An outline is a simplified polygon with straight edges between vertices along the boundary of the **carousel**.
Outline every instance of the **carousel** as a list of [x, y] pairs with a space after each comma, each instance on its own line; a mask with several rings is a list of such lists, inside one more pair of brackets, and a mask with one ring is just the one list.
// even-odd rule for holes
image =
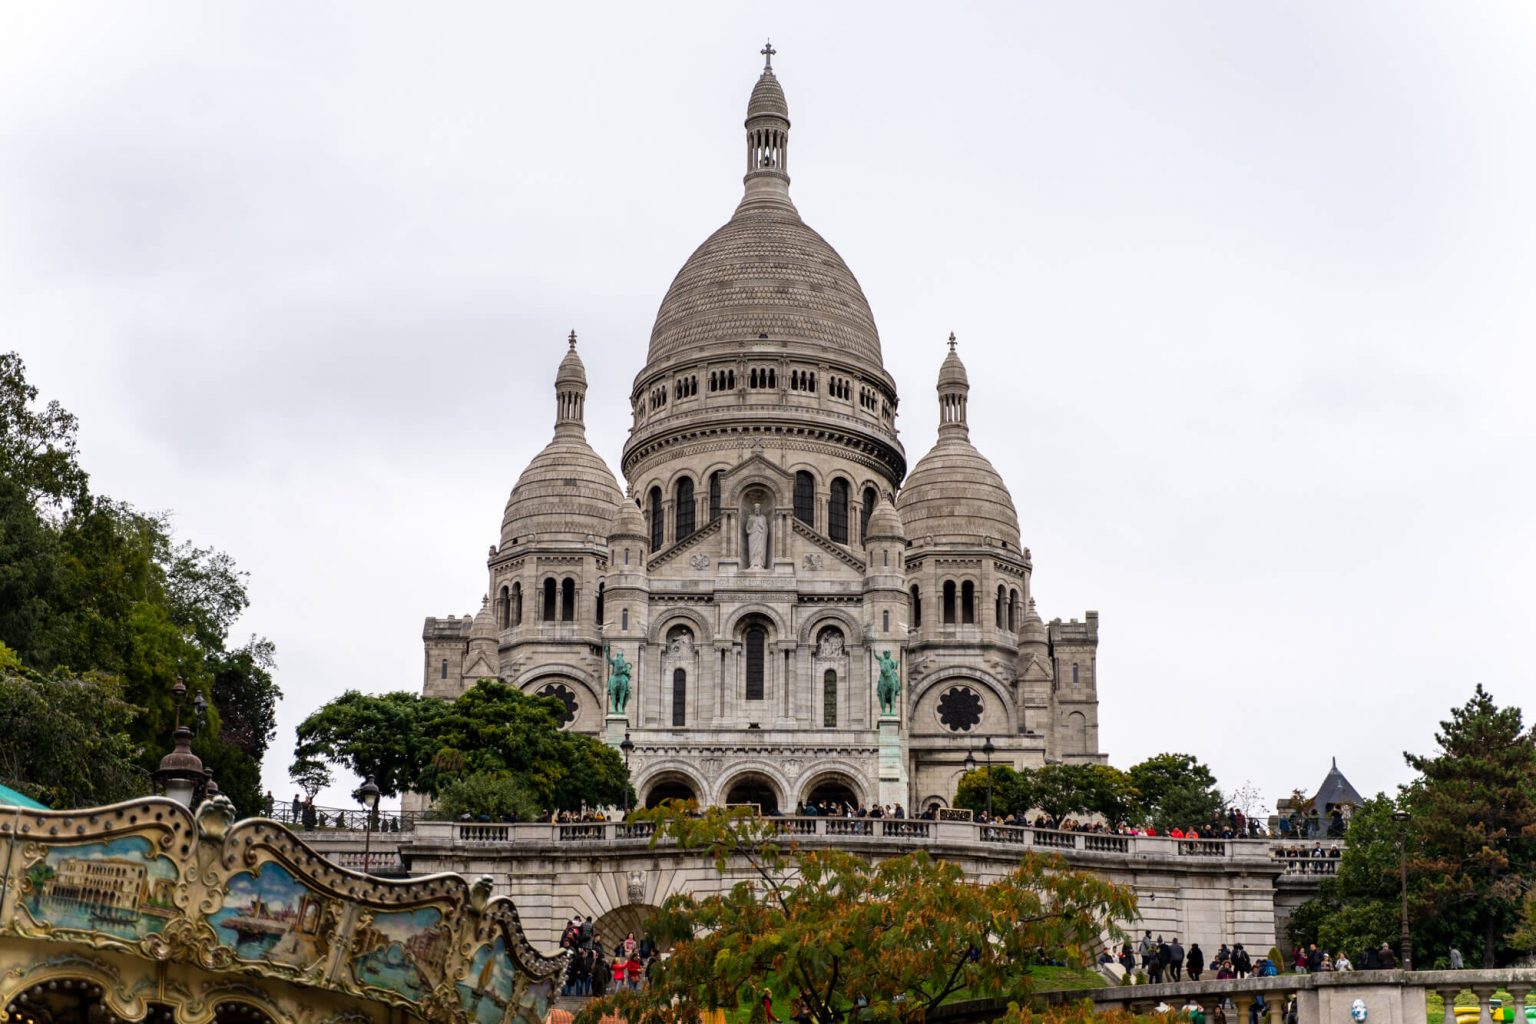
[[489, 878], [472, 883], [447, 874], [393, 882], [336, 867], [277, 822], [257, 818], [237, 821], [229, 800], [215, 795], [190, 811], [186, 802], [158, 796], [94, 809], [55, 811], [32, 806], [0, 806], [0, 1024], [400, 1024], [412, 1020], [442, 1024], [503, 1024], [544, 1019], [565, 964], [530, 948], [511, 902], [491, 898]]

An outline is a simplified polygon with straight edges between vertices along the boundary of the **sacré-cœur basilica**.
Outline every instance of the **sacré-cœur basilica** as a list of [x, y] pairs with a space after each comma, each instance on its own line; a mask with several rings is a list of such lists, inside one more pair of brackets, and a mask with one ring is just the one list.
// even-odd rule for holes
[[991, 740], [993, 765], [1100, 761], [1097, 721], [1097, 616], [1045, 623], [1036, 609], [1030, 558], [1009, 489], [969, 436], [967, 374], [952, 336], [937, 377], [939, 430], [936, 445], [910, 469], [896, 427], [897, 385], [884, 368], [876, 323], [857, 280], [835, 250], [803, 221], [789, 194], [790, 117], [769, 51], [747, 108], [744, 195], [731, 217], [689, 256], [663, 297], [630, 397], [633, 419], [620, 464], [625, 488], [585, 437], [586, 376], [573, 333], [555, 375], [555, 434], [513, 486], [487, 566], [488, 592], [477, 614], [425, 620], [425, 693], [451, 699], [485, 677], [564, 701], [569, 727], [619, 743], [629, 734], [634, 788], [645, 805], [676, 797], [791, 811], [798, 803], [948, 805], [965, 764]]

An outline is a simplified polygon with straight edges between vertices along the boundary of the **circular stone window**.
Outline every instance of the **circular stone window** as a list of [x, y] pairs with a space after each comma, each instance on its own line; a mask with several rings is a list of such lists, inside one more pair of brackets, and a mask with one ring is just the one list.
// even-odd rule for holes
[[968, 686], [954, 686], [940, 696], [937, 709], [940, 722], [952, 732], [969, 731], [982, 721], [982, 702], [979, 694]]
[[565, 712], [561, 721], [562, 728], [569, 726], [575, 719], [577, 712], [577, 700], [575, 694], [562, 683], [550, 683], [538, 690], [537, 695], [541, 697], [555, 697], [561, 700], [565, 707]]

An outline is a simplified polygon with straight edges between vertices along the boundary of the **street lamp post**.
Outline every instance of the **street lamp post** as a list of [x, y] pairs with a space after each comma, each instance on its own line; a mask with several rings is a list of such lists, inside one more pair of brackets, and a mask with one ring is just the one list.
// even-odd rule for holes
[[202, 762], [190, 749], [192, 730], [180, 722], [181, 707], [187, 691], [184, 681], [179, 676], [172, 690], [176, 712], [173, 736], [174, 749], [163, 758], [153, 776], [155, 782], [167, 796], [190, 810], [195, 807], [198, 788], [206, 786], [211, 773], [206, 774]]
[[363, 863], [363, 870], [365, 874], [369, 873], [371, 861], [371, 834], [376, 810], [380, 796], [380, 789], [370, 775], [357, 792], [357, 798], [365, 811], [365, 847]]
[[630, 787], [628, 778], [630, 762], [630, 757], [635, 747], [630, 737], [630, 733], [626, 730], [624, 737], [619, 746], [624, 758], [626, 773], [624, 796], [624, 815], [626, 820], [630, 811], [629, 792]]
[[982, 749], [986, 759], [987, 797], [987, 814], [990, 819], [993, 813], [992, 798], [992, 756], [996, 749], [989, 736], [984, 741]]
[[1406, 874], [1406, 852], [1407, 824], [1411, 816], [1407, 810], [1396, 810], [1391, 817], [1399, 824], [1398, 844], [1400, 876], [1401, 923], [1400, 946], [1401, 968], [1405, 971], [1412, 971], [1412, 944], [1408, 913]]
[[963, 763], [964, 773], [967, 776], [976, 770], [977, 764], [974, 753], [968, 750]]

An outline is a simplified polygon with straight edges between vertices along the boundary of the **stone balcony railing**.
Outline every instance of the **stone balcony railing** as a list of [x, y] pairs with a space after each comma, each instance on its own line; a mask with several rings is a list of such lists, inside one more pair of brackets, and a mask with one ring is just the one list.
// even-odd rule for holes
[[[778, 833], [809, 846], [821, 845], [890, 853], [920, 848], [967, 851], [981, 857], [1006, 858], [1014, 851], [1033, 849], [1090, 862], [1105, 858], [1174, 859], [1188, 863], [1242, 862], [1249, 870], [1268, 865], [1279, 875], [1305, 882], [1337, 871], [1338, 859], [1284, 856], [1291, 848], [1267, 840], [1181, 839], [1065, 831], [954, 820], [820, 817], [777, 817], [770, 819]], [[410, 864], [412, 854], [459, 852], [477, 854], [542, 850], [612, 848], [616, 853], [649, 845], [656, 826], [645, 822], [529, 823], [497, 823], [419, 820], [409, 833], [372, 833], [368, 858], [372, 870], [397, 870]], [[365, 835], [354, 832], [307, 833], [306, 838], [350, 867], [362, 867]]]

